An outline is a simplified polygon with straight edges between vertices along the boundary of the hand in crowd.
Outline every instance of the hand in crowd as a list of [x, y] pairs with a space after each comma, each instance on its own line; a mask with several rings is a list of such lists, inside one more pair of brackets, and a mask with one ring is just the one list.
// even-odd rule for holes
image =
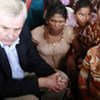
[[76, 65], [73, 55], [72, 55], [70, 56], [69, 56], [66, 62], [66, 63], [68, 70], [72, 72], [76, 67]]
[[47, 77], [41, 78], [39, 78], [38, 82], [39, 80], [39, 86], [42, 88], [46, 88], [51, 91], [58, 92], [62, 91], [67, 85], [67, 81], [61, 77], [59, 73], [54, 73], [56, 74], [53, 74]]

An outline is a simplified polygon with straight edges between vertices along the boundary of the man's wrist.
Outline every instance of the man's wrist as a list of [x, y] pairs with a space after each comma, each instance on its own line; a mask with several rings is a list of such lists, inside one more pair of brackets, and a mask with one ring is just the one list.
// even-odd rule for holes
[[38, 82], [40, 88], [45, 88], [46, 86], [45, 82], [47, 81], [45, 79], [47, 78], [40, 78], [39, 77]]

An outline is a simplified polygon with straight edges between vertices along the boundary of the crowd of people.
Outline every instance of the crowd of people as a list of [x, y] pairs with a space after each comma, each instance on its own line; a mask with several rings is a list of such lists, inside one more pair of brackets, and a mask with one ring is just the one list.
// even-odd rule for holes
[[1, 13], [0, 20], [0, 100], [100, 100], [100, 1], [98, 0], [4, 0], [0, 0], [0, 15]]

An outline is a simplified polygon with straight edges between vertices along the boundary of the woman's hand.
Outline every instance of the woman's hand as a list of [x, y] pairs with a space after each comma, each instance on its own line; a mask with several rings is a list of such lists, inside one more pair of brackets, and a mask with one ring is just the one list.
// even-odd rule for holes
[[38, 79], [39, 85], [39, 87], [46, 88], [50, 90], [55, 92], [59, 92], [63, 90], [66, 86], [67, 81], [64, 79], [63, 80], [59, 73], [54, 73], [56, 74], [53, 74], [47, 77], [40, 78]]
[[68, 70], [72, 72], [74, 69], [75, 71], [76, 66], [75, 59], [74, 61], [74, 56], [73, 55], [69, 55], [69, 57], [67, 59], [66, 63]]

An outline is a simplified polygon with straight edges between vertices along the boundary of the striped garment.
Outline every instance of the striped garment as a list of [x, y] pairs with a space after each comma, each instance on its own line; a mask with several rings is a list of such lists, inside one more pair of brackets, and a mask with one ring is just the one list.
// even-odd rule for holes
[[100, 100], [100, 46], [96, 46], [88, 50], [87, 54], [83, 62], [83, 63], [79, 76], [78, 84], [79, 86], [80, 94], [82, 95], [82, 99], [85, 100]]

